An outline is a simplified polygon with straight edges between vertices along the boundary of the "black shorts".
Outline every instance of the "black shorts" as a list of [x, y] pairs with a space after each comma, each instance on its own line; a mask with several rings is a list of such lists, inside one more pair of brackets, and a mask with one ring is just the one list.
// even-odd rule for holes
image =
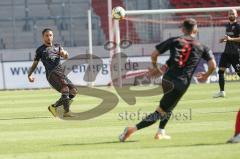
[[47, 79], [50, 85], [56, 90], [61, 93], [62, 89], [67, 86], [69, 89], [69, 90], [73, 89], [77, 89], [74, 85], [67, 77], [64, 73], [65, 72], [61, 69], [55, 69], [53, 70], [48, 74]]
[[228, 68], [232, 65], [236, 72], [240, 72], [240, 53], [233, 53], [235, 54], [229, 53], [223, 53], [221, 56], [219, 64], [219, 67]]
[[175, 107], [181, 98], [185, 93], [187, 90], [189, 86], [189, 82], [188, 84], [186, 84], [180, 80], [176, 79], [173, 79], [165, 75], [164, 75], [162, 83], [163, 90], [164, 94], [161, 100], [160, 101], [160, 108], [161, 108], [166, 112], [171, 112]]

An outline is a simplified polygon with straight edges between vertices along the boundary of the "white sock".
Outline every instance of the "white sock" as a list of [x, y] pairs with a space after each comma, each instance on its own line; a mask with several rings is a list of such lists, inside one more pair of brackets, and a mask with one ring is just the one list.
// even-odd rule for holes
[[166, 130], [165, 132], [165, 129], [160, 129], [159, 127], [158, 132], [158, 133], [163, 134], [165, 134]]

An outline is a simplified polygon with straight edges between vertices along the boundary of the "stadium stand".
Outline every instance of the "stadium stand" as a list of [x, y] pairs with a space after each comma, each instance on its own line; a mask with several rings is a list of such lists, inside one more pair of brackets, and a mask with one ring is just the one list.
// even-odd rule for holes
[[[63, 1], [55, 0], [24, 0], [10, 1], [0, 0], [0, 12], [1, 16], [0, 21], [0, 39], [3, 39], [6, 49], [12, 49], [33, 48], [37, 46], [41, 43], [41, 39], [39, 37], [41, 29], [45, 27], [51, 27], [54, 29], [57, 40], [67, 46], [86, 46], [88, 42], [87, 35], [87, 11], [90, 7], [92, 2], [93, 16], [93, 27], [94, 45], [101, 45], [108, 37], [107, 3], [105, 3], [101, 0], [94, 0], [90, 1], [82, 0], [61, 0]], [[151, 4], [146, 0], [136, 1], [138, 0], [113, 0], [113, 6], [124, 6], [129, 9], [169, 8], [168, 0], [152, 0]], [[135, 43], [140, 39], [134, 25], [130, 22], [127, 26], [135, 30], [128, 36], [134, 38]], [[122, 37], [126, 37], [123, 30], [127, 27], [122, 27]], [[121, 26], [126, 25], [126, 22], [122, 22]], [[0, 47], [1, 50], [4, 47]]]
[[[216, 7], [233, 6], [238, 6], [240, 2], [240, 0], [207, 0], [174, 0], [170, 0], [170, 4], [175, 8], [179, 9], [184, 8], [194, 8], [211, 7]], [[214, 12], [210, 14], [215, 16], [213, 17], [223, 17], [227, 16], [227, 13], [225, 12]], [[190, 14], [181, 14], [183, 16], [188, 15]]]
[[[107, 8], [107, 0], [32, 0], [18, 0], [10, 1], [0, 0], [0, 12], [1, 16], [0, 21], [0, 54], [9, 54], [7, 55], [3, 55], [0, 59], [5, 61], [14, 60], [32, 59], [34, 52], [32, 52], [30, 56], [27, 50], [24, 56], [18, 55], [14, 55], [13, 49], [28, 49], [33, 50], [41, 44], [41, 30], [46, 27], [50, 27], [54, 30], [56, 41], [61, 43], [66, 47], [78, 47], [78, 50], [83, 50], [87, 51], [88, 42], [87, 11], [90, 7], [92, 9], [93, 33], [93, 46], [102, 46], [109, 39]], [[195, 16], [199, 21], [201, 27], [213, 25], [220, 28], [215, 29], [214, 36], [215, 39], [209, 39], [212, 41], [217, 41], [224, 31], [223, 26], [226, 22], [226, 12], [217, 13], [207, 14], [201, 13], [200, 16], [194, 13], [186, 14], [160, 15], [164, 24], [160, 25], [145, 24], [141, 21], [125, 20], [121, 22], [121, 38], [130, 40], [136, 44], [144, 44], [144, 48], [139, 45], [134, 47], [140, 52], [136, 52], [128, 51], [133, 55], [146, 55], [146, 44], [151, 44], [148, 48], [152, 48], [152, 44], [159, 42], [159, 41], [167, 38], [171, 35], [175, 34], [176, 30], [176, 24], [172, 24], [173, 20], [175, 22], [180, 21], [188, 16]], [[199, 0], [118, 0], [113, 0], [113, 7], [118, 6], [122, 6], [129, 10], [139, 10], [175, 8], [209, 7], [232, 6], [240, 4], [240, 0], [207, 0], [205, 1]], [[150, 21], [159, 20], [159, 16], [147, 16], [144, 18], [150, 18]], [[201, 28], [202, 31], [208, 32], [212, 32], [212, 29]], [[221, 46], [214, 45], [217, 51], [222, 50]], [[109, 55], [105, 53], [99, 53], [99, 55], [106, 57]], [[210, 19], [214, 23], [209, 23], [208, 19]], [[163, 35], [161, 34], [163, 30], [160, 29], [164, 29]], [[208, 42], [206, 39], [201, 39]], [[5, 49], [9, 51], [4, 51]]]

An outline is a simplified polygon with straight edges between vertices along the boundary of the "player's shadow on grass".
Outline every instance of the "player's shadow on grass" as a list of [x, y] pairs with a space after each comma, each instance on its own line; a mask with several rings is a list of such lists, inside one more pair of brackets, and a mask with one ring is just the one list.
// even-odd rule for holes
[[224, 143], [200, 143], [185, 145], [162, 145], [159, 147], [163, 148], [167, 148], [182, 147], [191, 147], [206, 146], [215, 146], [226, 145], [225, 141]]
[[213, 146], [226, 145], [225, 141], [224, 143], [202, 143], [190, 145], [186, 145], [189, 146]]
[[37, 119], [41, 119], [52, 118], [50, 117], [17, 117], [15, 118], [0, 118], [0, 122], [2, 119], [3, 121], [6, 120], [6, 121], [11, 120], [28, 120]]
[[[95, 145], [110, 144], [121, 144], [121, 142], [117, 141], [105, 141], [107, 142], [102, 142], [88, 143], [82, 143], [68, 144], [63, 144], [60, 146], [88, 146]], [[123, 143], [134, 143], [139, 142], [137, 140], [133, 140], [131, 141], [127, 141]]]
[[[95, 145], [110, 144], [121, 144], [132, 143], [136, 143], [140, 141], [134, 140], [129, 140], [131, 141], [126, 141], [123, 143], [122, 143], [118, 141], [113, 141], [103, 142], [87, 143], [83, 143], [67, 144], [63, 144], [60, 146], [88, 146]], [[191, 147], [206, 146], [213, 146], [226, 145], [226, 143], [195, 143], [197, 144], [181, 145], [164, 145], [158, 146], [156, 147], [165, 148], [169, 148], [184, 147]]]

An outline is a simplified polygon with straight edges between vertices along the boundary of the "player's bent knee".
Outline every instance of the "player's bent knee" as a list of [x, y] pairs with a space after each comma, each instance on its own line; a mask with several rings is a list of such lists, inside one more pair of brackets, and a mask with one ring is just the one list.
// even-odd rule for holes
[[70, 93], [75, 96], [78, 92], [79, 91], [75, 88], [71, 88], [73, 89], [70, 89]]
[[160, 114], [162, 115], [160, 116], [165, 116], [167, 114], [161, 107], [157, 107], [156, 111]]
[[72, 99], [76, 96], [78, 92], [77, 88], [71, 88], [70, 91], [69, 95], [70, 99]]
[[61, 90], [61, 93], [64, 94], [69, 94], [70, 90], [69, 90], [68, 86], [63, 86]]

